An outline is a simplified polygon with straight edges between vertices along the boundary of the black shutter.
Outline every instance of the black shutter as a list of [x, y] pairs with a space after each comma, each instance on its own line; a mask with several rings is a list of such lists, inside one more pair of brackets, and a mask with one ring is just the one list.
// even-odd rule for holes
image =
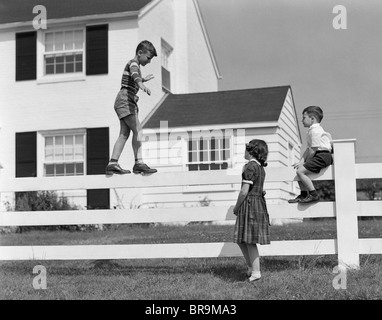
[[36, 32], [26, 32], [24, 33], [16, 33], [16, 81], [28, 80], [32, 80], [36, 79], [36, 41], [37, 39]]
[[109, 128], [92, 128], [87, 130], [87, 174], [90, 175], [101, 174], [105, 174], [105, 169], [108, 163], [109, 159]]
[[86, 29], [86, 75], [107, 74], [108, 72], [108, 25], [98, 25], [94, 26], [88, 26]]
[[36, 157], [37, 152], [36, 147], [37, 147], [36, 138], [37, 137], [36, 132], [26, 132], [22, 133], [16, 133], [16, 177], [37, 177], [37, 155]]
[[109, 189], [89, 189], [91, 190], [87, 190], [87, 208], [88, 210], [95, 209], [110, 209], [110, 193]]

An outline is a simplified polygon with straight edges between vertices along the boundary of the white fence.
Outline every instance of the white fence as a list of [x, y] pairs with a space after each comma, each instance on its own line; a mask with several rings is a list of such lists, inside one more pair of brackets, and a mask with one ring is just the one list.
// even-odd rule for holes
[[[259, 246], [260, 256], [317, 255], [337, 254], [340, 267], [351, 268], [359, 268], [359, 254], [382, 254], [382, 238], [359, 239], [357, 216], [382, 216], [382, 201], [357, 201], [356, 188], [356, 179], [367, 178], [382, 178], [382, 163], [374, 164], [355, 164], [355, 139], [334, 141], [334, 164], [313, 178], [319, 180], [335, 180], [336, 202], [321, 202], [309, 205], [293, 204], [268, 204], [270, 219], [329, 217], [336, 217], [337, 239], [278, 241], [272, 241], [270, 245]], [[178, 243], [174, 244], [94, 245], [65, 245], [55, 246], [51, 245], [39, 246], [0, 246], [0, 260], [66, 260], [89, 259], [133, 259], [166, 258], [227, 257], [242, 256], [238, 246], [233, 243]], [[84, 210], [63, 211], [0, 212], [0, 226], [23, 226], [101, 224], [142, 223], [189, 221], [220, 221], [236, 219], [232, 212], [233, 206], [229, 207], [206, 207], [155, 209]], [[110, 178], [103, 176], [71, 177], [19, 178], [8, 181], [1, 181], [0, 192], [112, 188], [135, 188], [190, 185], [215, 185], [241, 182], [240, 172], [226, 171], [214, 171], [212, 172], [182, 172], [160, 173], [150, 176], [114, 176]], [[267, 168], [266, 182], [295, 180], [295, 171], [290, 168]]]

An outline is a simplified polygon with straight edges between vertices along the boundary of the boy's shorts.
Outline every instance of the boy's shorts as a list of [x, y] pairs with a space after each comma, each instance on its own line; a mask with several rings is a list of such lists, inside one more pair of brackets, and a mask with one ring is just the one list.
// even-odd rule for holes
[[114, 107], [115, 111], [117, 114], [119, 119], [121, 119], [127, 116], [134, 114], [138, 114], [139, 109], [137, 105], [137, 102], [139, 98], [133, 93], [124, 88], [122, 88], [118, 93], [116, 98], [115, 101]]
[[316, 151], [316, 153], [309, 159], [303, 165], [306, 169], [314, 173], [318, 173], [324, 168], [330, 166], [333, 162], [333, 158], [331, 152], [327, 151]]

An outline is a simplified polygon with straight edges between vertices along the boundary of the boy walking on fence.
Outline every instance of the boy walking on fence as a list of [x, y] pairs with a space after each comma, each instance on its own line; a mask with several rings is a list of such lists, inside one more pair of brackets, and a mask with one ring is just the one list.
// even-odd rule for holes
[[323, 112], [321, 108], [317, 106], [309, 106], [303, 110], [303, 118], [302, 120], [303, 126], [308, 128], [307, 139], [307, 148], [303, 155], [301, 160], [297, 163], [293, 164], [293, 167], [297, 170], [296, 173], [299, 178], [298, 182], [302, 193], [294, 199], [290, 199], [288, 203], [310, 203], [319, 201], [319, 196], [314, 186], [312, 181], [308, 175], [312, 173], [319, 173], [323, 168], [327, 167], [333, 163], [332, 153], [331, 136], [329, 133], [324, 131], [320, 124], [320, 123], [323, 118]]
[[139, 88], [150, 96], [151, 92], [143, 83], [153, 79], [153, 75], [149, 75], [142, 77], [140, 69], [140, 65], [144, 66], [150, 63], [152, 58], [157, 56], [156, 50], [151, 42], [145, 40], [140, 42], [136, 49], [136, 56], [128, 62], [124, 70], [121, 83], [121, 88], [115, 100], [114, 108], [120, 121], [120, 131], [119, 136], [114, 146], [111, 158], [106, 168], [106, 174], [128, 174], [132, 171], [123, 169], [119, 166], [118, 161], [126, 142], [132, 130], [133, 134], [132, 141], [132, 146], [135, 158], [135, 164], [133, 168], [133, 173], [154, 173], [158, 171], [149, 167], [142, 161], [142, 127], [138, 117], [138, 110], [137, 102], [139, 99], [137, 95]]

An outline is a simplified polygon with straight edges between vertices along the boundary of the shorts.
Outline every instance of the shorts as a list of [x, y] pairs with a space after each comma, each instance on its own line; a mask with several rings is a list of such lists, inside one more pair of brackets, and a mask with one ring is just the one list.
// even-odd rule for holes
[[119, 119], [121, 119], [127, 116], [134, 114], [138, 114], [139, 109], [137, 105], [137, 102], [139, 98], [135, 94], [131, 92], [126, 89], [121, 89], [118, 93], [116, 98], [115, 101], [114, 106], [115, 112], [116, 112]]
[[329, 166], [334, 163], [333, 162], [333, 158], [331, 153], [329, 152], [323, 151], [325, 152], [316, 152], [313, 156], [313, 157], [307, 160], [303, 165], [306, 169], [314, 173], [318, 173], [324, 168]]

